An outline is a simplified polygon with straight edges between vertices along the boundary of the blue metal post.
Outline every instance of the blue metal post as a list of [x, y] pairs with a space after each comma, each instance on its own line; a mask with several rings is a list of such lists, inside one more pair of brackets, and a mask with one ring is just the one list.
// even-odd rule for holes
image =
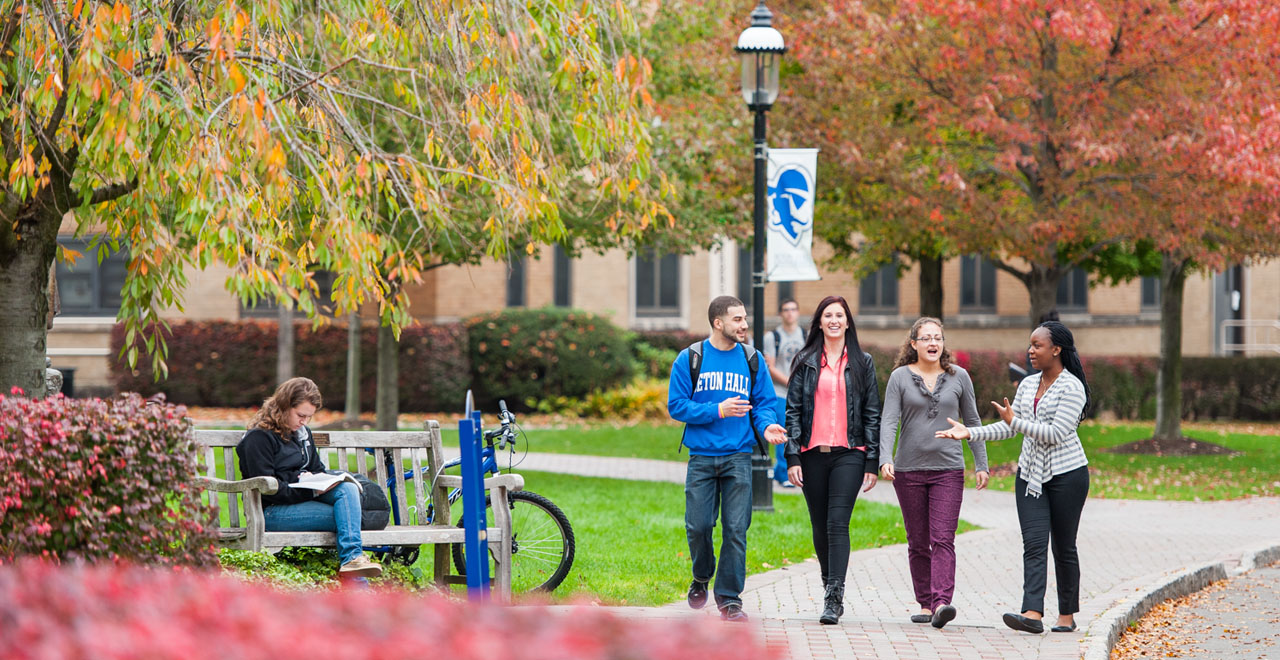
[[460, 420], [459, 427], [462, 479], [463, 524], [465, 532], [466, 578], [469, 597], [473, 600], [487, 600], [490, 586], [486, 524], [486, 511], [481, 464], [481, 448], [482, 436], [480, 412], [474, 411], [470, 418]]

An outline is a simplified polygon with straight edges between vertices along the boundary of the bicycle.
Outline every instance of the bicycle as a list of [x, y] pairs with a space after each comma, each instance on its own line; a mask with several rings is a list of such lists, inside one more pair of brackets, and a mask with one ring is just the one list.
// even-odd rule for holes
[[[540, 591], [549, 593], [561, 584], [571, 569], [575, 552], [575, 539], [571, 524], [563, 511], [548, 498], [527, 490], [510, 492], [512, 527], [512, 592], [517, 593]], [[497, 459], [497, 452], [508, 448], [514, 454], [517, 442], [515, 415], [508, 410], [505, 401], [499, 401], [499, 428], [483, 434], [484, 446], [481, 450], [481, 469], [486, 477], [501, 474]], [[398, 546], [374, 551], [406, 565], [411, 565], [418, 559], [419, 547]], [[465, 575], [466, 563], [464, 543], [451, 544], [451, 555], [458, 575]], [[396, 524], [400, 524], [395, 490], [390, 488], [391, 508]], [[455, 488], [448, 493], [448, 501], [452, 505], [462, 497], [461, 488]], [[426, 504], [425, 522], [429, 525], [435, 515], [432, 504]], [[461, 457], [443, 464], [440, 473], [460, 465]], [[389, 473], [396, 468], [389, 454], [385, 459]], [[411, 470], [406, 470], [403, 477], [407, 481], [415, 477]], [[423, 468], [421, 476], [432, 479], [434, 489], [434, 477]], [[491, 512], [488, 516], [488, 525], [494, 525]], [[492, 506], [486, 496], [486, 511]], [[411, 516], [417, 507], [410, 507]], [[463, 525], [460, 517], [456, 525]]]

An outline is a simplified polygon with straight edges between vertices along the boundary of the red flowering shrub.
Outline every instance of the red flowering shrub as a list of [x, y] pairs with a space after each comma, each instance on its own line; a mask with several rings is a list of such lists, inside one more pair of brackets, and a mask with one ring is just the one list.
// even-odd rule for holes
[[56, 559], [107, 559], [126, 558], [149, 563], [207, 564], [213, 561], [213, 533], [201, 523], [211, 517], [199, 500], [200, 490], [191, 479], [196, 472], [191, 427], [184, 408], [143, 401], [137, 394], [106, 401], [98, 399], [67, 399], [60, 395], [40, 400], [25, 399], [16, 387], [12, 396], [0, 396], [0, 529], [0, 562], [22, 555], [40, 555]]
[[778, 657], [749, 627], [697, 617], [672, 620], [627, 619], [602, 608], [505, 607], [455, 602], [436, 596], [420, 596], [398, 591], [287, 592], [214, 574], [123, 566], [58, 566], [29, 559], [0, 571], [0, 657], [20, 659], [53, 657], [222, 659], [227, 658], [390, 658], [433, 657], [461, 659], [573, 660], [764, 660]]
[[[163, 391], [171, 402], [202, 406], [257, 407], [270, 395], [276, 386], [277, 323], [260, 321], [193, 321], [172, 323], [166, 335], [169, 374], [166, 380], [156, 381], [145, 357], [132, 371], [123, 360], [112, 360], [112, 381], [118, 391], [138, 392], [146, 396]], [[404, 327], [400, 342], [400, 409], [407, 412], [461, 409], [470, 379], [465, 333], [461, 323]], [[345, 406], [347, 348], [347, 328], [329, 324], [315, 330], [306, 324], [295, 327], [295, 373], [314, 379], [323, 394], [327, 408], [340, 409]], [[364, 328], [361, 337], [361, 403], [369, 411], [375, 405], [377, 328]], [[122, 325], [115, 326], [111, 339], [112, 355], [118, 355], [126, 336]]]

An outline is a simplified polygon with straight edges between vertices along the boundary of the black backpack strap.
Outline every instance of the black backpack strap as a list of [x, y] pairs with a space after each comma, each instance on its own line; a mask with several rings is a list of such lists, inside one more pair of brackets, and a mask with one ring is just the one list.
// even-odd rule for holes
[[[755, 386], [757, 373], [760, 359], [759, 354], [755, 347], [744, 343], [740, 344], [746, 357], [749, 371], [749, 391], [748, 400], [750, 403]], [[758, 446], [764, 455], [769, 456], [770, 454], [766, 443], [763, 438], [756, 430], [754, 423], [754, 405], [752, 410], [748, 415], [752, 432]]]
[[[691, 388], [690, 398], [696, 391], [697, 385], [700, 374], [701, 363], [703, 355], [703, 342], [700, 340], [687, 347], [689, 363], [689, 369]], [[688, 425], [686, 424], [681, 437], [680, 443], [677, 449], [678, 454], [684, 447], [684, 440]]]

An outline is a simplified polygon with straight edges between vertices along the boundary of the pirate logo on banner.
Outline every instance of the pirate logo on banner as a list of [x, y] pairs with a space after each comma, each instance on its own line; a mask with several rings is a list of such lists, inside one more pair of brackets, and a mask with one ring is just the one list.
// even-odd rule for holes
[[768, 253], [768, 267], [767, 280], [772, 281], [808, 281], [820, 279], [812, 254], [813, 224], [814, 215], [817, 149], [770, 149], [768, 167], [768, 196], [770, 204], [767, 247]]

